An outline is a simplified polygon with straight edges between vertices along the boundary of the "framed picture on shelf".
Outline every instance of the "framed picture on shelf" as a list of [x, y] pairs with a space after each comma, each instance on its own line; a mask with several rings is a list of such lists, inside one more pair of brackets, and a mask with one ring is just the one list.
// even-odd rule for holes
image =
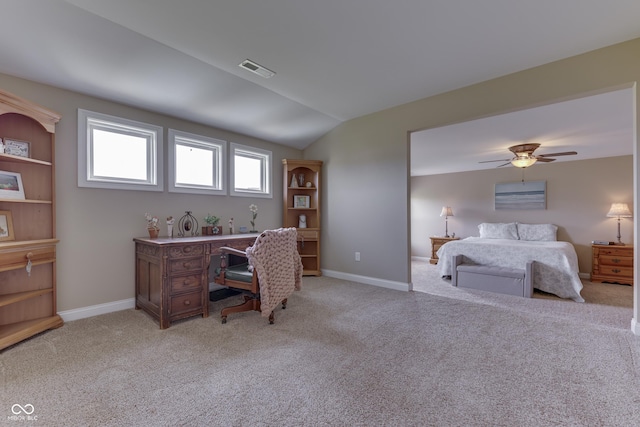
[[20, 173], [5, 171], [0, 171], [0, 199], [15, 199], [24, 200], [25, 198], [24, 188], [22, 182], [21, 175]]
[[294, 195], [294, 208], [310, 208], [310, 196], [306, 195]]
[[12, 216], [10, 211], [0, 211], [0, 241], [4, 241], [15, 240], [13, 225], [12, 220]]
[[23, 157], [30, 157], [30, 143], [25, 141], [21, 141], [8, 138], [4, 138], [4, 150], [5, 154], [8, 154]]

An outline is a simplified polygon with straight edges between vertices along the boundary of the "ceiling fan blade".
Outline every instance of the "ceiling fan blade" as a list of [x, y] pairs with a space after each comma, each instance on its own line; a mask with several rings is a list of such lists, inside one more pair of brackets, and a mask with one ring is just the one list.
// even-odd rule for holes
[[477, 163], [482, 163], [499, 162], [508, 162], [512, 159], [499, 159], [501, 160], [497, 160], [481, 161]]
[[500, 165], [496, 166], [497, 168], [505, 166], [511, 165], [511, 163], [509, 160], [508, 162]]
[[543, 157], [555, 157], [560, 156], [575, 155], [579, 154], [575, 151], [567, 151], [569, 152], [550, 153], [546, 154], [542, 154], [537, 156], [538, 158]]
[[556, 160], [557, 159], [551, 158], [541, 157], [539, 156], [535, 159], [539, 162], [551, 162]]

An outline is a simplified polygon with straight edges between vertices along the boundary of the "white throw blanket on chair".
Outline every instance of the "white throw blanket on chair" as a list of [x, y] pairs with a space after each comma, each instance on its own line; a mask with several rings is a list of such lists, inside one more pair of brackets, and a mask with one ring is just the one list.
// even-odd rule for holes
[[256, 271], [260, 287], [261, 315], [266, 318], [281, 301], [287, 298], [295, 290], [301, 290], [303, 268], [300, 256], [297, 250], [297, 228], [281, 228], [274, 230], [267, 230], [257, 237], [253, 246], [245, 249], [249, 263]]

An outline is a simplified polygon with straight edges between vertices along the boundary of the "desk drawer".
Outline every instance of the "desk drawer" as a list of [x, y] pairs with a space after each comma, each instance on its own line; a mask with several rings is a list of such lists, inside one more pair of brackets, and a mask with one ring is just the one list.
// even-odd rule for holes
[[188, 245], [173, 247], [169, 248], [169, 256], [171, 259], [180, 258], [194, 257], [199, 256], [203, 256], [205, 251], [204, 250], [204, 244], [194, 244], [192, 245]]
[[603, 266], [612, 266], [629, 267], [633, 267], [633, 257], [626, 256], [606, 255], [599, 255], [599, 263]]
[[170, 316], [172, 317], [186, 312], [195, 311], [201, 310], [203, 306], [202, 291], [198, 291], [177, 296], [171, 297], [170, 310]]
[[192, 275], [173, 277], [170, 279], [171, 285], [171, 291], [172, 293], [189, 290], [201, 290], [201, 282], [202, 274], [196, 274]]
[[2, 271], [25, 267], [30, 259], [34, 265], [51, 262], [55, 261], [56, 257], [55, 252], [55, 246], [49, 246], [45, 247], [34, 247], [9, 249], [0, 251], [0, 258], [2, 261]]
[[173, 275], [173, 273], [178, 273], [192, 271], [201, 271], [203, 268], [203, 260], [202, 256], [197, 258], [190, 258], [174, 260], [170, 260], [170, 271]]

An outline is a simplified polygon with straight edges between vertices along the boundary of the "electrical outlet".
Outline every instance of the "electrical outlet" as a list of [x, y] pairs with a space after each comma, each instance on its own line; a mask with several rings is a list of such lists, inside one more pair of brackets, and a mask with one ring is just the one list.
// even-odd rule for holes
[[355, 261], [360, 261], [360, 252], [355, 252]]

